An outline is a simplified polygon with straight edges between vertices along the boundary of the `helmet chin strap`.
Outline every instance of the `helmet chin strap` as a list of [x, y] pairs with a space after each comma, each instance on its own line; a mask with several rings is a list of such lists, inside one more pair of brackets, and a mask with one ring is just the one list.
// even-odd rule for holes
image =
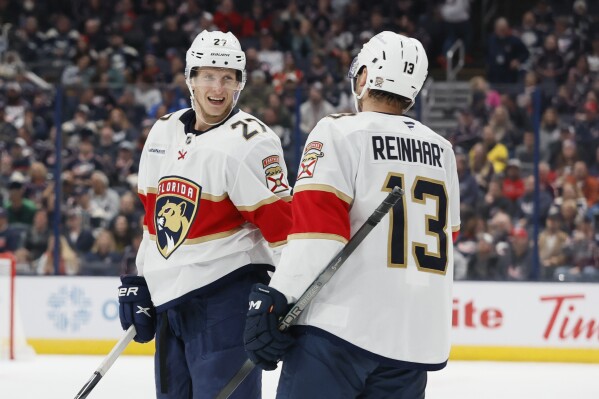
[[359, 100], [361, 100], [366, 93], [367, 90], [369, 89], [367, 84], [363, 87], [361, 93], [359, 94], [358, 95], [355, 91], [355, 85], [354, 83], [355, 79], [351, 79], [351, 86], [352, 94], [354, 98], [354, 105], [357, 113], [361, 112], [361, 110], [359, 104]]

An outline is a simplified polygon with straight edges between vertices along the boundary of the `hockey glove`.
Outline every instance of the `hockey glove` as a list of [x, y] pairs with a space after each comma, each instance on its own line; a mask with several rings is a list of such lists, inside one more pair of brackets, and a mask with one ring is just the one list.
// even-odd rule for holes
[[137, 333], [133, 340], [139, 343], [149, 342], [154, 338], [156, 330], [156, 315], [155, 308], [151, 300], [150, 294], [144, 277], [140, 276], [124, 275], [121, 278], [122, 285], [118, 288], [119, 310], [119, 315], [122, 328], [126, 330], [132, 325], [134, 325]]
[[252, 288], [249, 299], [249, 308], [247, 316], [244, 334], [245, 349], [250, 360], [259, 367], [265, 370], [273, 370], [277, 368], [277, 363], [286, 352], [289, 347], [293, 344], [294, 340], [291, 336], [278, 330], [279, 319], [285, 315], [288, 309], [287, 301], [284, 295], [275, 289], [262, 284], [255, 284]]

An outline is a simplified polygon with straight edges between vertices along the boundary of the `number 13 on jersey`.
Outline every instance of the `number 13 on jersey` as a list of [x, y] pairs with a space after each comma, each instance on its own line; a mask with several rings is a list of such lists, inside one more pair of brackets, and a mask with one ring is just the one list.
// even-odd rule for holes
[[[381, 191], [390, 192], [396, 185], [403, 189], [405, 194], [392, 209], [390, 213], [388, 248], [388, 267], [395, 268], [405, 268], [408, 264], [408, 252], [410, 250], [418, 270], [445, 275], [448, 263], [448, 236], [447, 232], [448, 208], [448, 199], [446, 187], [443, 181], [417, 176], [410, 190], [406, 189], [404, 174], [389, 172]], [[408, 225], [412, 223], [419, 224], [424, 223], [424, 234], [434, 238], [436, 245], [430, 245], [426, 243], [418, 242], [425, 237], [410, 236]], [[423, 213], [413, 212], [408, 214], [408, 201], [414, 204], [422, 204]], [[427, 201], [436, 201], [436, 211], [433, 215], [424, 212]]]

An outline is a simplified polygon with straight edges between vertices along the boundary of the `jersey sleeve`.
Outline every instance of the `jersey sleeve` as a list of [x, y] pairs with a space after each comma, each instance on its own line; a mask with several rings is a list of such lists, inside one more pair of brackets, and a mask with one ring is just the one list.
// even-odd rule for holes
[[349, 209], [353, 200], [355, 179], [360, 155], [358, 150], [350, 146], [349, 141], [344, 138], [344, 132], [338, 132], [333, 118], [324, 118], [312, 131], [307, 140], [298, 172], [298, 179], [294, 188], [294, 198], [292, 204], [293, 221], [287, 245], [282, 252], [281, 259], [270, 285], [286, 295], [289, 302], [295, 302], [324, 268], [328, 262], [347, 242], [350, 237]]
[[291, 210], [289, 202], [291, 201], [291, 191], [287, 176], [287, 170], [280, 142], [273, 132], [273, 137], [265, 138], [252, 145], [241, 160], [231, 160], [232, 167], [227, 171], [227, 180], [232, 183], [228, 192], [231, 200], [245, 220], [257, 226], [271, 247], [276, 247], [285, 243], [291, 224]]
[[[153, 193], [148, 193], [147, 164], [147, 148], [149, 141], [147, 140], [142, 151], [139, 164], [138, 179], [137, 186], [138, 184], [138, 196], [144, 208], [143, 229], [142, 241], [141, 242], [136, 257], [136, 264], [138, 275], [143, 275], [145, 249], [150, 241], [149, 223], [153, 223], [151, 215], [153, 211], [153, 209], [149, 212], [148, 207], [151, 202], [147, 197]], [[154, 195], [154, 203], [155, 201], [155, 192]]]
[[453, 151], [450, 151], [449, 159], [448, 180], [450, 183], [449, 191], [450, 211], [450, 217], [451, 229], [454, 236], [459, 232], [461, 223], [460, 216], [460, 196], [459, 179], [457, 171], [455, 155]]

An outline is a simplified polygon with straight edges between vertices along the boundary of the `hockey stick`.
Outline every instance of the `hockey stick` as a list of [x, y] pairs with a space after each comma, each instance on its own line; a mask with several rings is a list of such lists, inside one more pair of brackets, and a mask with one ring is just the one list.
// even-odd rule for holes
[[76, 395], [74, 399], [82, 399], [86, 398], [120, 355], [135, 336], [137, 332], [133, 324], [128, 329], [125, 334], [117, 343], [95, 371], [94, 373], [87, 382]]
[[[364, 239], [398, 201], [404, 193], [402, 189], [396, 186], [392, 191], [375, 210], [355, 234], [336, 256], [332, 258], [321, 273], [302, 295], [278, 325], [279, 331], [284, 332], [297, 321], [298, 317], [322, 288], [331, 278]], [[251, 372], [255, 366], [248, 358], [240, 369], [220, 392], [215, 399], [227, 399]]]

